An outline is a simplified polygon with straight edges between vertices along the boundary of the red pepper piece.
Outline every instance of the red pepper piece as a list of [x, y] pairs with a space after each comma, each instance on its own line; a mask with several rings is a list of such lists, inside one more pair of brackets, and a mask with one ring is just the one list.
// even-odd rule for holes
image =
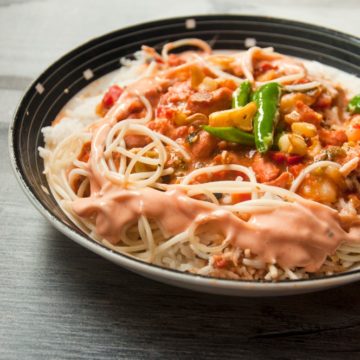
[[329, 95], [324, 93], [320, 95], [320, 96], [317, 100], [315, 104], [315, 107], [322, 108], [327, 108], [331, 106], [332, 102], [332, 97]]
[[232, 194], [231, 196], [232, 204], [234, 204], [246, 201], [251, 200], [251, 194], [245, 193], [240, 193], [238, 194]]
[[270, 158], [275, 162], [279, 164], [293, 165], [297, 164], [301, 162], [303, 158], [303, 156], [297, 155], [292, 155], [284, 153], [285, 152], [277, 151], [279, 152], [274, 152], [270, 153]]
[[302, 161], [303, 157], [304, 156], [296, 155], [288, 155], [287, 160], [287, 164], [289, 165], [293, 165], [298, 164]]
[[123, 89], [117, 85], [112, 85], [105, 94], [102, 100], [102, 102], [103, 106], [107, 108], [111, 108], [115, 103], [121, 95], [123, 91]]
[[280, 152], [274, 152], [270, 153], [270, 158], [274, 161], [279, 164], [285, 163], [287, 159], [286, 153], [278, 151]]

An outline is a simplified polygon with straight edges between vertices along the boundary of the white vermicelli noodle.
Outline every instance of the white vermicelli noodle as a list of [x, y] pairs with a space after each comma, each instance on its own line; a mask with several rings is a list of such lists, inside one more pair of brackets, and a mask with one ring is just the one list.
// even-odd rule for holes
[[[51, 127], [44, 128], [45, 147], [38, 150], [45, 163], [44, 171], [52, 194], [70, 220], [90, 236], [114, 250], [131, 255], [149, 263], [208, 276], [217, 276], [237, 279], [241, 278], [262, 279], [271, 281], [306, 278], [310, 275], [302, 269], [284, 268], [275, 263], [267, 264], [245, 249], [237, 249], [224, 235], [201, 231], [201, 221], [197, 218], [187, 230], [169, 237], [155, 220], [141, 215], [136, 223], [121, 231], [119, 243], [115, 244], [97, 234], [94, 217], [83, 218], [75, 214], [71, 206], [75, 200], [91, 196], [91, 173], [88, 161], [78, 158], [85, 143], [99, 144], [99, 155], [92, 164], [96, 172], [112, 184], [122, 188], [131, 189], [155, 188], [164, 191], [176, 189], [212, 208], [229, 212], [239, 217], [273, 210], [284, 205], [290, 206], [304, 199], [296, 193], [308, 175], [318, 168], [335, 167], [346, 178], [358, 168], [359, 158], [354, 158], [342, 165], [333, 161], [318, 161], [306, 166], [292, 182], [289, 190], [280, 187], [258, 182], [254, 170], [250, 167], [237, 164], [207, 165], [178, 176], [176, 183], [165, 183], [163, 179], [176, 173], [176, 168], [169, 162], [170, 152], [185, 164], [191, 163], [192, 155], [182, 142], [177, 142], [169, 136], [151, 129], [147, 124], [156, 117], [151, 97], [140, 91], [125, 90], [102, 119], [94, 113], [82, 120], [72, 108], [61, 121]], [[186, 71], [195, 64], [201, 65], [216, 80], [233, 80], [237, 85], [248, 79], [252, 83], [253, 89], [270, 82], [282, 83], [286, 92], [306, 92], [325, 85], [320, 79], [297, 84], [305, 76], [306, 70], [295, 63], [286, 64], [287, 57], [273, 52], [272, 48], [262, 49], [253, 47], [244, 52], [232, 55], [235, 63], [241, 67], [242, 77], [222, 69], [213, 63], [209, 57], [211, 49], [207, 43], [198, 39], [183, 39], [165, 45], [157, 59], [151, 57], [151, 52], [139, 51], [134, 61], [124, 60], [124, 69], [113, 79], [113, 83], [129, 86], [136, 79], [161, 76], [170, 78], [179, 72]], [[272, 80], [255, 81], [255, 62], [258, 57], [278, 61], [284, 74]], [[340, 263], [349, 268], [360, 261], [360, 244], [344, 243], [338, 248], [335, 255]], [[183, 64], [169, 68], [165, 66], [169, 61], [169, 51], [184, 46], [195, 46], [203, 52], [195, 53]], [[222, 171], [230, 171], [242, 174], [233, 181], [210, 181], [196, 184], [196, 178], [206, 175], [211, 179], [212, 175]], [[138, 100], [143, 108], [142, 117], [128, 118], [124, 107], [129, 98]], [[127, 146], [127, 139], [132, 136], [146, 139], [146, 144], [138, 147]], [[233, 264], [233, 268], [219, 269], [216, 264], [216, 256], [221, 256]], [[249, 200], [233, 204], [225, 201], [234, 194], [247, 195]]]

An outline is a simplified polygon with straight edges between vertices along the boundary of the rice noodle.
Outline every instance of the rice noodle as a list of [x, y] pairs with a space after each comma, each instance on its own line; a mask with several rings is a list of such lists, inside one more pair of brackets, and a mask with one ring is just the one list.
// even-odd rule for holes
[[290, 92], [297, 91], [307, 91], [315, 88], [320, 86], [321, 85], [320, 82], [316, 81], [312, 81], [314, 82], [310, 82], [302, 84], [289, 85], [285, 85], [284, 88], [285, 90]]
[[[132, 90], [131, 85], [143, 78], [165, 78], [172, 85], [195, 65], [199, 65], [206, 74], [220, 83], [227, 79], [239, 84], [246, 80], [251, 82], [253, 89], [270, 82], [283, 84], [283, 90], [289, 92], [305, 92], [319, 87], [324, 88], [334, 97], [338, 91], [325, 79], [316, 79], [302, 83], [295, 83], [307, 76], [307, 70], [300, 64], [290, 58], [274, 52], [272, 48], [251, 47], [247, 51], [228, 55], [230, 64], [240, 66], [238, 71], [225, 71], [211, 63], [211, 48], [205, 41], [190, 38], [180, 40], [164, 45], [161, 55], [146, 48], [136, 54], [134, 61], [124, 60], [125, 67], [122, 71], [131, 73], [132, 77], [117, 78], [115, 82], [128, 85], [103, 118], [96, 118], [88, 124], [76, 118], [76, 125], [66, 135], [66, 121], [62, 125], [62, 129], [56, 125], [44, 129], [46, 147], [38, 150], [44, 160], [46, 177], [52, 194], [61, 208], [72, 222], [91, 237], [114, 250], [128, 254], [144, 261], [179, 270], [192, 272], [202, 275], [239, 279], [244, 278], [259, 279], [271, 281], [306, 278], [310, 275], [303, 269], [282, 267], [275, 262], [265, 263], [248, 249], [237, 249], [224, 235], [203, 230], [200, 219], [195, 219], [191, 227], [170, 237], [156, 220], [141, 214], [136, 223], [132, 223], [120, 232], [120, 242], [116, 245], [96, 234], [96, 217], [84, 218], [76, 215], [71, 206], [75, 200], [88, 197], [92, 190], [92, 168], [112, 185], [129, 190], [152, 188], [168, 191], [176, 190], [188, 197], [202, 202], [206, 208], [219, 209], [241, 218], [251, 217], [255, 214], [274, 211], [284, 206], [293, 207], [305, 200], [296, 193], [307, 175], [320, 168], [335, 167], [353, 188], [360, 189], [355, 171], [358, 167], [360, 158], [356, 156], [342, 165], [334, 161], [318, 161], [307, 166], [292, 182], [289, 189], [258, 182], [252, 167], [235, 164], [202, 164], [203, 167], [188, 171], [193, 155], [187, 145], [152, 129], [146, 125], [156, 117], [153, 96], [142, 89]], [[344, 243], [337, 249], [334, 259], [328, 259], [324, 266], [330, 272], [349, 267], [360, 262], [360, 244]], [[256, 81], [257, 61], [273, 61], [281, 71], [280, 77], [267, 81]], [[169, 65], [169, 51], [184, 46], [195, 46], [203, 52], [185, 55], [180, 58], [186, 63], [175, 66]], [[79, 157], [82, 147], [88, 142], [99, 145], [95, 150], [100, 152], [92, 163]], [[211, 181], [212, 175], [222, 171], [227, 172], [238, 172], [242, 174], [232, 181]], [[351, 202], [340, 198], [337, 204], [340, 215], [356, 213], [356, 209], [349, 207]], [[127, 147], [127, 141], [132, 135], [146, 140], [142, 147]], [[134, 102], [140, 103], [142, 118], [131, 118], [131, 107]], [[179, 176], [177, 165], [171, 162], [171, 155], [183, 164], [184, 169]], [[203, 175], [208, 175], [208, 183], [195, 183]], [[241, 202], [232, 202], [233, 195], [244, 195]], [[166, 183], [165, 177], [176, 178], [172, 183]], [[221, 269], [222, 260], [229, 266]]]
[[294, 81], [302, 79], [304, 76], [304, 72], [300, 72], [300, 73], [289, 75], [284, 76], [267, 81], [260, 82], [256, 82], [257, 87], [258, 86], [262, 86], [262, 85], [274, 82], [280, 83], [280, 84]]
[[350, 160], [346, 163], [340, 168], [340, 173], [341, 171], [342, 175], [347, 176], [354, 170], [358, 167], [359, 162], [360, 158], [358, 157], [356, 157]]
[[183, 39], [176, 41], [168, 43], [164, 46], [161, 53], [163, 58], [167, 63], [168, 59], [168, 52], [176, 48], [187, 46], [193, 46], [197, 47], [201, 49], [206, 53], [210, 54], [212, 50], [210, 46], [205, 42], [199, 39], [193, 38], [189, 38], [187, 39]]
[[318, 161], [308, 166], [304, 169], [301, 172], [298, 176], [293, 182], [290, 188], [290, 191], [296, 192], [298, 188], [301, 184], [307, 175], [316, 169], [331, 166], [329, 167], [334, 167], [340, 169], [341, 167], [339, 164], [331, 161]]

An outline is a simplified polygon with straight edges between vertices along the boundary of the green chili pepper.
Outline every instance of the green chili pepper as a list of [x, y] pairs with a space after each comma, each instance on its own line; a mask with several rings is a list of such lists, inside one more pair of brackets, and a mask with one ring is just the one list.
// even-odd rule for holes
[[360, 94], [355, 96], [349, 101], [347, 108], [348, 110], [351, 114], [360, 114]]
[[233, 92], [232, 99], [232, 108], [236, 108], [245, 106], [249, 101], [250, 99], [251, 90], [251, 86], [250, 82], [246, 80], [247, 81], [242, 82], [238, 88]]
[[255, 93], [253, 98], [257, 105], [258, 109], [254, 119], [254, 129], [255, 143], [256, 147], [259, 152], [267, 152], [272, 145], [274, 137], [274, 131], [278, 116], [278, 109], [281, 91], [281, 86], [277, 83], [273, 82], [261, 86]]
[[227, 141], [241, 144], [246, 145], [254, 145], [254, 137], [253, 135], [240, 130], [238, 128], [232, 127], [214, 127], [206, 125], [202, 126], [202, 128], [209, 133], [214, 136]]

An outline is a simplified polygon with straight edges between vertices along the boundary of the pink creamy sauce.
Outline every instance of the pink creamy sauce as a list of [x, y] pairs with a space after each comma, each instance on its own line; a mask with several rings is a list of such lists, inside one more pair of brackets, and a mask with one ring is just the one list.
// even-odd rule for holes
[[[199, 231], [205, 227], [209, 231], [220, 232], [235, 248], [248, 249], [261, 260], [267, 263], [277, 262], [280, 266], [290, 268], [303, 267], [310, 272], [315, 272], [320, 268], [327, 256], [333, 254], [342, 242], [360, 242], [360, 226], [354, 227], [348, 232], [343, 229], [338, 212], [324, 205], [306, 200], [295, 203], [287, 203], [273, 210], [255, 214], [246, 222], [229, 211], [224, 210], [213, 204], [193, 199], [180, 190], [162, 192], [151, 188], [145, 188], [137, 190], [130, 190], [111, 184], [101, 172], [100, 161], [103, 155], [105, 139], [112, 125], [128, 114], [128, 107], [132, 100], [131, 94], [124, 97], [109, 111], [102, 124], [95, 129], [92, 144], [89, 162], [90, 184], [91, 196], [73, 201], [73, 210], [79, 216], [95, 219], [97, 233], [113, 244], [121, 242], [120, 234], [130, 225], [135, 224], [142, 215], [157, 222], [167, 238], [185, 231], [194, 223], [199, 227]], [[154, 80], [145, 79], [133, 84], [129, 90], [133, 93], [152, 95], [151, 102], [156, 104], [162, 87], [170, 85]]]
[[333, 254], [339, 245], [345, 241], [355, 241], [359, 238], [360, 228], [354, 228], [348, 233], [341, 227], [338, 213], [334, 210], [318, 203], [305, 200], [301, 203], [286, 203], [274, 210], [255, 214], [246, 222], [235, 215], [212, 204], [190, 198], [182, 191], [176, 190], [163, 192], [150, 188], [135, 190], [128, 190], [116, 187], [112, 187], [106, 191], [93, 193], [89, 198], [79, 199], [73, 203], [73, 209], [78, 216], [85, 217], [96, 216], [96, 230], [98, 234], [114, 244], [121, 242], [120, 233], [130, 225], [136, 224], [141, 215], [156, 221], [167, 238], [187, 230], [194, 222], [200, 227], [206, 224], [206, 229], [221, 233], [233, 246], [242, 249], [248, 249], [261, 260], [267, 263], [277, 262], [280, 266], [291, 268], [303, 267], [310, 272], [315, 272], [320, 268], [327, 256]]

